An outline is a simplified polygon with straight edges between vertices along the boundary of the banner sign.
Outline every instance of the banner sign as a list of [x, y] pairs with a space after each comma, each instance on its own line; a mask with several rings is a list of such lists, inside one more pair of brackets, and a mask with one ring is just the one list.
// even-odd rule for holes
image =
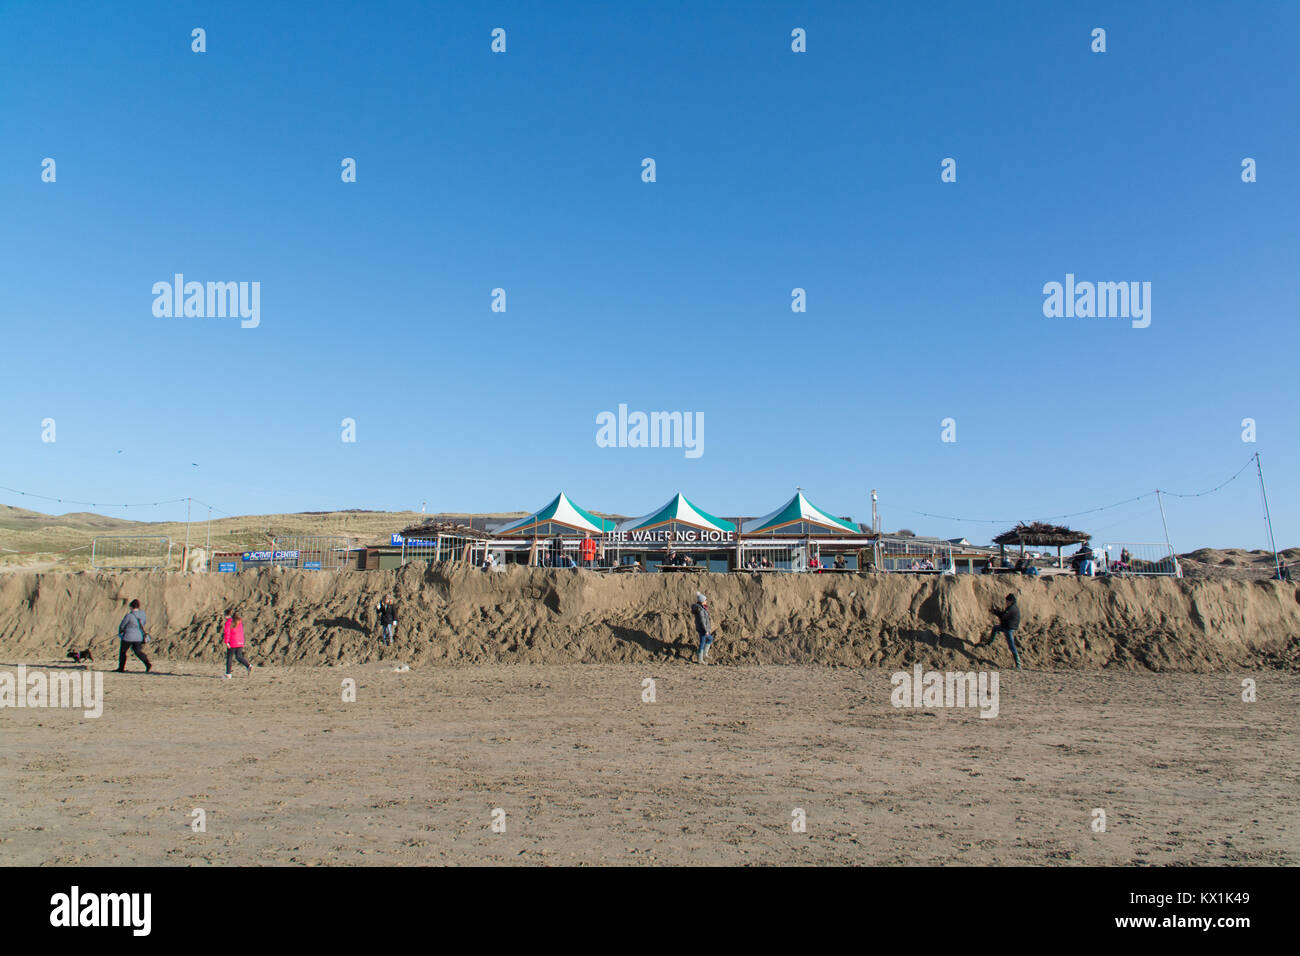
[[243, 553], [242, 558], [244, 563], [267, 561], [278, 561], [297, 560], [300, 552], [296, 550], [279, 550], [273, 551], [267, 550], [265, 551], [252, 551]]
[[235, 562], [219, 562], [218, 567], [218, 571], [221, 573], [231, 573], [236, 572], [236, 566]]
[[623, 543], [651, 543], [656, 542], [681, 543], [735, 543], [735, 532], [694, 529], [658, 529], [642, 531], [615, 532], [605, 535], [606, 542]]

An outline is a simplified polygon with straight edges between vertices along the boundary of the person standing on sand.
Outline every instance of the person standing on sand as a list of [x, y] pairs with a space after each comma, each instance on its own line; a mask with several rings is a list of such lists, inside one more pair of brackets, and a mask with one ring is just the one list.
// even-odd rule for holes
[[246, 668], [249, 676], [251, 676], [251, 667], [244, 653], [245, 644], [242, 618], [238, 609], [231, 609], [223, 625], [223, 639], [226, 645], [226, 667], [224, 678], [231, 679], [231, 671], [232, 661], [236, 660]]
[[130, 603], [128, 611], [119, 626], [119, 665], [116, 672], [124, 673], [128, 648], [144, 663], [147, 673], [151, 672], [151, 663], [141, 647], [149, 639], [146, 630], [146, 618], [138, 599], [133, 599]]
[[999, 623], [994, 627], [988, 643], [995, 643], [997, 634], [1000, 631], [1006, 634], [1007, 640], [1015, 660], [1016, 668], [1021, 670], [1021, 664], [1014, 638], [1015, 631], [1020, 627], [1020, 611], [1014, 594], [1007, 594], [1005, 609], [999, 610], [994, 608], [992, 613], [999, 618]]
[[391, 646], [395, 633], [395, 628], [398, 618], [395, 604], [389, 596], [384, 594], [378, 607], [379, 622], [382, 628], [382, 633], [380, 641], [383, 646]]
[[711, 624], [706, 595], [697, 591], [695, 604], [690, 605], [699, 639], [698, 663], [704, 664], [714, 639], [711, 633]]

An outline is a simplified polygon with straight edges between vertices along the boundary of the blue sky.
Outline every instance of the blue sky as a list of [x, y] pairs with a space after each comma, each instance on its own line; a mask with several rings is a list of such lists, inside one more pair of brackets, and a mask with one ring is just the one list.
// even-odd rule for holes
[[[478, 4], [0, 3], [0, 309], [8, 355], [0, 430], [0, 485], [53, 496], [120, 504], [194, 495], [232, 514], [353, 508], [477, 511], [536, 508], [562, 488], [586, 508], [640, 515], [680, 490], [715, 515], [763, 514], [801, 486], [823, 508], [867, 521], [874, 486], [886, 527], [986, 540], [1009, 521], [1084, 511], [1154, 489], [1204, 491], [1261, 453], [1280, 547], [1300, 542], [1294, 381], [1300, 273], [1298, 4], [655, 3]], [[1168, 503], [1174, 546], [1267, 546], [1253, 467], [1216, 495]], [[188, 280], [261, 282], [261, 326], [243, 330], [236, 319], [154, 317], [152, 286], [180, 271]], [[1045, 318], [1042, 286], [1066, 277], [1152, 283], [1151, 327], [1116, 318]], [[597, 447], [596, 415], [619, 407], [704, 413], [704, 450]], [[1153, 498], [1072, 522], [1111, 540], [1152, 541], [1163, 536]], [[0, 502], [50, 511], [83, 510], [0, 491]], [[128, 513], [162, 520], [184, 516], [175, 506]], [[357, 159], [357, 183], [340, 182], [342, 158]], [[207, 30], [207, 53], [190, 52], [192, 28]], [[492, 28], [506, 29], [507, 53], [490, 52]], [[957, 183], [939, 181], [943, 158], [957, 160]], [[1257, 160], [1258, 182], [1241, 182], [1242, 158]], [[807, 53], [790, 51], [793, 28], [807, 30]], [[807, 313], [790, 311], [793, 288], [807, 290]], [[1242, 442], [1242, 418], [1256, 420], [1258, 443]], [[657, 182], [641, 182], [642, 158], [655, 158]], [[41, 182], [43, 158], [57, 160], [57, 182]], [[1093, 27], [1106, 29], [1106, 53], [1091, 52]], [[507, 312], [489, 308], [496, 287], [507, 290]], [[943, 419], [956, 420], [956, 442], [940, 441]], [[356, 442], [341, 441], [343, 418], [356, 420]], [[42, 419], [55, 419], [57, 441], [42, 442]]]

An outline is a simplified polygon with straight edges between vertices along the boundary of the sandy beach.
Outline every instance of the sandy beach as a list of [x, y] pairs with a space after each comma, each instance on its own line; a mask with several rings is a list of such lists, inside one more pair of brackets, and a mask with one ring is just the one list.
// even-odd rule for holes
[[[153, 673], [104, 674], [104, 716], [87, 721], [78, 710], [4, 710], [0, 762], [0, 864], [403, 864], [1243, 864], [1294, 865], [1300, 862], [1299, 747], [1300, 677], [1292, 672], [1178, 674], [1110, 671], [1001, 672], [999, 715], [983, 720], [974, 709], [894, 708], [889, 670], [807, 666], [700, 666], [673, 659], [650, 664], [467, 665], [395, 671], [392, 662], [323, 667], [260, 667], [225, 681], [211, 664], [158, 660]], [[1241, 701], [1241, 680], [1258, 679], [1258, 702]], [[356, 701], [342, 702], [343, 679], [356, 681]], [[206, 833], [191, 830], [195, 808], [205, 810]], [[505, 810], [505, 833], [492, 832], [495, 808]], [[1106, 832], [1092, 830], [1096, 808], [1106, 811]], [[796, 808], [806, 815], [806, 833], [791, 829]], [[654, 679], [655, 702], [642, 701], [645, 678]]]

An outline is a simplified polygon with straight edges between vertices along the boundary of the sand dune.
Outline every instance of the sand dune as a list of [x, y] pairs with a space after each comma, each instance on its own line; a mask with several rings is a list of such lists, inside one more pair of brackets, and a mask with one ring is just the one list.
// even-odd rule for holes
[[[1238, 666], [1300, 668], [1300, 594], [1295, 586], [1269, 581], [1119, 580], [964, 576], [920, 579], [904, 575], [605, 575], [520, 567], [492, 574], [461, 567], [412, 565], [397, 571], [328, 573], [268, 570], [237, 575], [23, 572], [0, 576], [0, 653], [12, 660], [61, 659], [68, 648], [91, 647], [106, 659], [116, 651], [116, 628], [128, 599], [140, 597], [148, 614], [154, 653], [167, 660], [214, 662], [222, 655], [219, 621], [227, 608], [238, 605], [246, 618], [251, 652], [262, 664], [335, 665], [396, 656], [414, 665], [464, 662], [573, 663], [635, 662], [690, 655], [694, 639], [687, 607], [700, 587], [711, 599], [719, 638], [714, 652], [719, 664], [813, 664], [857, 666], [1008, 664], [1006, 647], [980, 648], [973, 645], [989, 635], [990, 607], [1010, 592], [1018, 593], [1023, 616], [1020, 638], [1027, 666], [1043, 668], [1113, 668], [1207, 672]], [[384, 591], [396, 595], [401, 615], [397, 644], [383, 655], [374, 638], [374, 608]]]

